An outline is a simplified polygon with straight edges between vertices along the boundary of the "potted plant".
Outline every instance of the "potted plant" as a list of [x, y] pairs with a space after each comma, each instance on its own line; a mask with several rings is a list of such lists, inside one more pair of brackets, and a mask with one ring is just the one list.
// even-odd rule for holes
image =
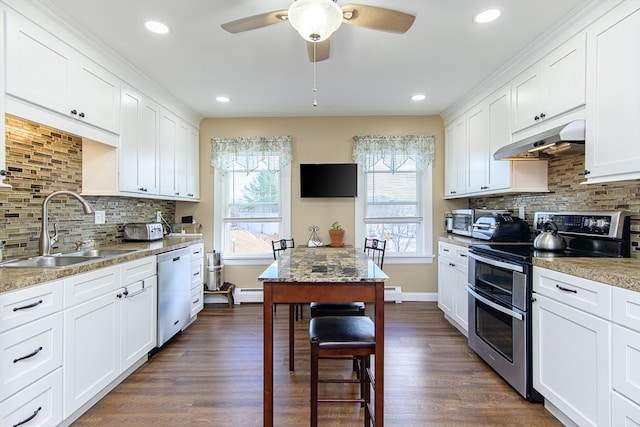
[[330, 240], [330, 247], [340, 247], [344, 246], [343, 241], [345, 232], [341, 225], [336, 221], [331, 226], [329, 230]]

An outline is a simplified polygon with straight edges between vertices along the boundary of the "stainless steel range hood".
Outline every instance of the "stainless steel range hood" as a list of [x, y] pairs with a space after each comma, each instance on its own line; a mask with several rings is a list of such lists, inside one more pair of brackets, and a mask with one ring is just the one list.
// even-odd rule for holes
[[554, 155], [584, 152], [585, 130], [585, 120], [574, 120], [574, 121], [513, 143], [499, 149], [494, 154], [494, 160], [535, 160], [548, 158]]

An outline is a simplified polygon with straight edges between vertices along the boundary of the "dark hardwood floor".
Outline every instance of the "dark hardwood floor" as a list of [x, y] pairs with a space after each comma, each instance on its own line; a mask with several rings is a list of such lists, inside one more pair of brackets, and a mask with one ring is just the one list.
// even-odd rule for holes
[[[233, 426], [262, 426], [262, 304], [252, 304], [229, 307], [217, 304], [203, 309], [195, 323], [168, 343], [145, 364], [75, 422], [73, 426]], [[405, 302], [401, 304], [385, 304], [385, 425], [390, 427], [461, 426], [562, 426], [541, 405], [526, 402], [466, 346], [466, 338], [447, 322], [435, 303]], [[288, 372], [287, 349], [287, 310], [283, 307], [276, 313], [274, 354], [275, 426], [304, 426], [309, 424], [309, 373], [308, 310], [303, 321], [296, 322], [296, 372]], [[357, 404], [320, 404], [319, 426], [362, 426], [362, 412]], [[321, 374], [351, 375], [350, 361], [323, 361]], [[351, 386], [322, 384], [319, 392], [340, 391]]]

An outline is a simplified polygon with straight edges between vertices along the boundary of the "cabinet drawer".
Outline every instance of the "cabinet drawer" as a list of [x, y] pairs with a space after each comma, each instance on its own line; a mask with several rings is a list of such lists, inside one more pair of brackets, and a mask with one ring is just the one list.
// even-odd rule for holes
[[605, 319], [611, 319], [611, 286], [585, 279], [554, 271], [537, 267], [533, 268], [533, 288], [534, 292], [544, 295], [568, 305]]
[[198, 262], [194, 262], [192, 261], [190, 265], [191, 289], [193, 290], [202, 288], [203, 280], [203, 265], [202, 261]]
[[88, 301], [112, 291], [120, 287], [120, 270], [118, 266], [114, 266], [95, 270], [85, 273], [69, 277], [65, 280], [64, 289], [65, 295], [64, 306], [66, 308]]
[[63, 308], [63, 281], [56, 281], [15, 291], [8, 293], [0, 294], [0, 332], [5, 331], [59, 311]]
[[9, 398], [0, 404], [0, 426], [6, 426], [27, 425], [30, 427], [45, 426], [45, 427], [58, 425], [62, 420], [62, 369], [60, 368], [37, 382]]
[[629, 328], [637, 332], [640, 332], [640, 293], [625, 289], [614, 287], [612, 289], [612, 320], [616, 323]]
[[613, 389], [626, 397], [638, 405], [640, 405], [640, 333], [621, 327], [617, 325], [613, 325], [612, 342], [612, 381]]
[[2, 374], [0, 386], [0, 402], [26, 386], [36, 381], [58, 367], [62, 365], [62, 323], [63, 319], [62, 312], [35, 321], [0, 335], [0, 370]]
[[190, 248], [192, 261], [195, 258], [203, 258], [204, 254], [204, 245], [202, 244], [197, 244], [190, 246]]
[[611, 403], [612, 413], [611, 426], [631, 426], [640, 425], [640, 405], [637, 405], [621, 396], [617, 392], [612, 393]]
[[152, 256], [125, 263], [120, 266], [121, 270], [122, 282], [125, 286], [131, 283], [142, 280], [146, 278], [157, 274], [157, 256]]
[[204, 306], [203, 288], [201, 287], [195, 290], [192, 290], [191, 295], [191, 312], [190, 316], [193, 317], [202, 310]]

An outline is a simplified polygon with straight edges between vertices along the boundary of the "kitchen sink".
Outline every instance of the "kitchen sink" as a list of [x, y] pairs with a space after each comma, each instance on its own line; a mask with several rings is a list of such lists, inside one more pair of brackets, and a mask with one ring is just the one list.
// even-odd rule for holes
[[11, 267], [34, 268], [56, 268], [65, 267], [89, 261], [94, 261], [101, 258], [97, 256], [59, 256], [54, 255], [50, 256], [38, 256], [12, 260], [0, 263], [0, 267]]
[[125, 254], [130, 253], [136, 251], [133, 249], [89, 249], [87, 250], [83, 250], [66, 253], [63, 253], [59, 256], [70, 257], [111, 257]]

